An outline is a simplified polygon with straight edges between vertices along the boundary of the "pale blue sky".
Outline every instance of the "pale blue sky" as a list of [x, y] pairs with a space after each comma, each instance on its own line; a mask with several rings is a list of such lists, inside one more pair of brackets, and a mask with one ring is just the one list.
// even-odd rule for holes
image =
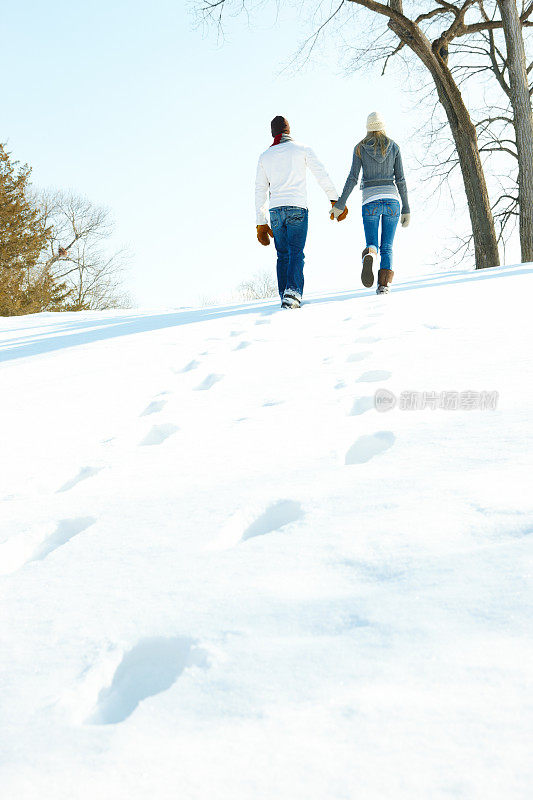
[[[278, 23], [271, 3], [248, 28], [245, 18], [228, 20], [226, 42], [218, 45], [214, 31], [207, 36], [193, 24], [189, 3], [155, 0], [149, 5], [138, 0], [94, 0], [80, 4], [58, 0], [46, 3], [34, 2], [7, 5], [2, 11], [4, 72], [11, 76], [3, 85], [0, 137], [18, 159], [32, 165], [37, 186], [70, 188], [113, 210], [117, 242], [127, 244], [134, 254], [127, 284], [138, 304], [178, 306], [197, 302], [201, 296], [219, 296], [259, 269], [274, 269], [274, 247], [262, 248], [256, 243], [253, 185], [258, 154], [270, 145], [269, 120], [278, 113], [289, 117], [294, 137], [313, 147], [341, 191], [349, 166], [353, 147], [363, 133], [367, 113], [379, 109], [388, 122], [388, 132], [402, 146], [413, 215], [412, 227], [397, 234], [397, 272], [429, 271], [441, 227], [452, 227], [454, 221], [423, 201], [428, 189], [418, 187], [412, 136], [418, 127], [413, 95], [403, 91], [394, 67], [384, 79], [375, 71], [344, 76], [333, 46], [301, 71], [279, 72], [293, 53], [307, 27], [294, 8]], [[307, 249], [307, 290], [344, 289], [358, 283], [358, 257], [363, 246], [359, 189], [353, 191], [347, 223], [330, 223], [327, 217], [328, 202], [309, 175], [310, 232]]]

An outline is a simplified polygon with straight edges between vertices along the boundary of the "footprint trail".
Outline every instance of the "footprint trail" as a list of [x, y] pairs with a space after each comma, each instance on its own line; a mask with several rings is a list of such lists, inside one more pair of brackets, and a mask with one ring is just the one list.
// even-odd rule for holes
[[206, 668], [209, 664], [206, 651], [196, 646], [196, 641], [186, 637], [153, 637], [140, 640], [134, 647], [125, 654], [114, 675], [110, 686], [100, 690], [95, 711], [88, 721], [91, 724], [107, 725], [120, 723], [127, 719], [142, 701], [169, 689], [186, 669], [194, 666]]
[[391, 377], [392, 373], [386, 370], [371, 370], [364, 373], [358, 378], [358, 382], [373, 382], [382, 381], [386, 380]]
[[44, 559], [51, 553], [65, 544], [77, 535], [81, 533], [91, 526], [96, 522], [96, 518], [92, 517], [82, 517], [78, 518], [60, 520], [55, 531], [40, 544], [30, 558], [27, 563]]
[[345, 460], [345, 464], [349, 465], [366, 463], [376, 456], [388, 450], [395, 443], [395, 437], [393, 433], [388, 431], [382, 431], [374, 434], [359, 437], [346, 453]]
[[145, 446], [158, 445], [162, 443], [177, 431], [179, 430], [178, 426], [171, 423], [154, 425], [144, 439], [140, 443], [141, 446]]
[[349, 416], [356, 416], [360, 415], [373, 408], [374, 408], [374, 397], [370, 396], [366, 396], [364, 397], [360, 397], [355, 399], [350, 412]]
[[160, 400], [155, 400], [150, 403], [143, 411], [140, 416], [145, 416], [160, 412], [163, 409], [167, 402], [164, 398]]
[[57, 493], [65, 492], [71, 489], [80, 482], [85, 480], [95, 475], [103, 469], [103, 467], [93, 467], [87, 466], [81, 468], [79, 472], [75, 477], [68, 481], [61, 487], [57, 491]]
[[272, 505], [245, 530], [242, 536], [242, 541], [269, 533], [282, 528], [286, 525], [303, 518], [304, 513], [300, 503], [290, 500], [281, 500]]
[[220, 374], [211, 373], [194, 389], [197, 391], [203, 391], [208, 390], [214, 385], [218, 382], [222, 380], [224, 376]]

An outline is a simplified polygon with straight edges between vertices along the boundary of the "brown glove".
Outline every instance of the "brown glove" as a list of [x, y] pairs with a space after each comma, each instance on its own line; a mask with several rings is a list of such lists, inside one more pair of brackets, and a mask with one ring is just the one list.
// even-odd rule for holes
[[[346, 206], [342, 212], [337, 216], [332, 212], [330, 214], [330, 218], [332, 221], [335, 217], [336, 218], [338, 222], [344, 220], [348, 214], [348, 207]], [[330, 201], [333, 207], [337, 201]]]
[[266, 223], [261, 225], [257, 225], [257, 238], [261, 245], [268, 246], [270, 243], [270, 238], [268, 237], [273, 237], [273, 233], [270, 227]]

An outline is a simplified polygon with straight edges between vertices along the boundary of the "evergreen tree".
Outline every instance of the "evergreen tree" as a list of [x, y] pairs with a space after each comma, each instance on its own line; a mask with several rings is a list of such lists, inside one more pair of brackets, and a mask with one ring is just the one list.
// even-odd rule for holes
[[46, 297], [50, 301], [53, 296], [55, 303], [61, 290], [54, 286], [54, 282], [48, 272], [38, 268], [38, 260], [51, 235], [51, 229], [46, 227], [41, 210], [32, 198], [29, 182], [31, 169], [26, 165], [19, 167], [17, 162], [12, 162], [4, 146], [0, 143], [0, 315], [10, 315], [42, 310], [47, 307]]

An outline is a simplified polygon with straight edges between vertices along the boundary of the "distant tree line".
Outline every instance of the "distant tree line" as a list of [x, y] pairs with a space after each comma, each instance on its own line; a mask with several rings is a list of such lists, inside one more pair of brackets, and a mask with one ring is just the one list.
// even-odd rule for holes
[[232, 291], [223, 295], [217, 296], [211, 296], [205, 295], [200, 298], [200, 304], [203, 306], [209, 306], [222, 305], [226, 303], [232, 303], [245, 302], [264, 299], [268, 299], [278, 296], [278, 290], [277, 284], [271, 272], [264, 270], [259, 270], [249, 278], [241, 283]]
[[4, 145], [0, 144], [0, 317], [47, 311], [74, 311], [125, 307], [129, 305], [129, 299], [120, 286], [126, 261], [124, 251], [110, 252], [106, 246], [113, 230], [108, 211], [95, 206], [84, 198], [60, 191], [48, 192], [35, 192], [30, 183], [31, 168], [12, 160]]

